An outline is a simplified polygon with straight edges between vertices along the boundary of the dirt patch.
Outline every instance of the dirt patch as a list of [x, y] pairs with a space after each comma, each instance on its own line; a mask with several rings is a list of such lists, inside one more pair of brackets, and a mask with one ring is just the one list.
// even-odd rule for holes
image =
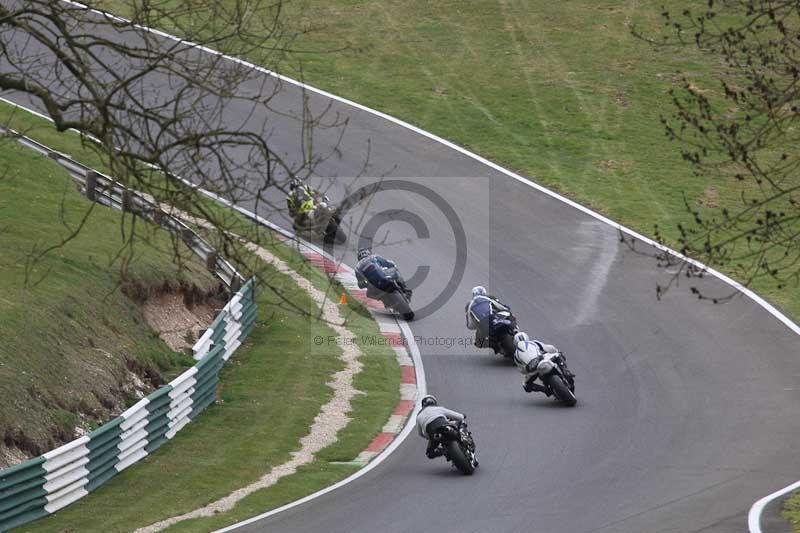
[[5, 465], [12, 465], [21, 463], [29, 458], [29, 454], [13, 446], [8, 446], [3, 443], [0, 443], [0, 464]]
[[126, 283], [123, 287], [123, 291], [127, 296], [140, 305], [146, 322], [174, 352], [188, 352], [199, 337], [211, 324], [216, 314], [225, 304], [229, 296], [224, 286], [220, 285], [210, 290], [203, 290], [193, 284], [165, 282], [159, 285], [146, 285], [134, 280]]
[[719, 208], [719, 190], [714, 186], [712, 185], [707, 187], [704, 191], [702, 196], [698, 200], [698, 204], [705, 207], [710, 208]]
[[[86, 347], [80, 357], [75, 357], [72, 361], [74, 365], [64, 377], [64, 386], [47, 388], [38, 384], [31, 384], [25, 390], [25, 395], [15, 397], [12, 401], [19, 405], [18, 416], [12, 420], [3, 420], [0, 424], [0, 470], [56, 448], [81, 436], [100, 424], [119, 415], [131, 404], [145, 396], [163, 382], [158, 370], [148, 362], [140, 362], [123, 352], [114, 354], [104, 349]], [[70, 375], [73, 370], [81, 379]]]
[[190, 307], [186, 305], [183, 294], [177, 293], [158, 294], [142, 303], [143, 314], [149, 326], [158, 333], [162, 340], [174, 351], [184, 351], [191, 348], [198, 338], [210, 325], [214, 319], [215, 309], [207, 303], [196, 303]]
[[622, 107], [628, 107], [629, 103], [628, 97], [626, 92], [622, 89], [618, 89], [615, 94], [614, 97], [616, 104]]
[[630, 171], [633, 166], [633, 162], [629, 160], [621, 160], [606, 159], [602, 160], [598, 160], [595, 165], [601, 170], [605, 172], [609, 172], [619, 170], [626, 172]]
[[[152, 327], [176, 353], [187, 350], [212, 321], [216, 310], [221, 309], [227, 300], [227, 293], [221, 285], [205, 291], [192, 284], [175, 282], [151, 285], [127, 281], [121, 291], [133, 302], [141, 307], [142, 314], [136, 313], [127, 321], [98, 312], [98, 307], [86, 306], [86, 315], [73, 320], [73, 307], [66, 308], [53, 320], [48, 365], [32, 374], [30, 368], [23, 365], [11, 366], [7, 372], [17, 375], [15, 386], [11, 388], [0, 380], [0, 397], [8, 399], [6, 412], [0, 412], [0, 469], [41, 454], [68, 442], [120, 414], [128, 407], [164, 383], [163, 370], [175, 371], [175, 360], [166, 355], [167, 351], [155, 359], [146, 358], [135, 340], [137, 335], [152, 337]], [[189, 364], [184, 357], [179, 364]], [[151, 328], [143, 327], [146, 321]]]

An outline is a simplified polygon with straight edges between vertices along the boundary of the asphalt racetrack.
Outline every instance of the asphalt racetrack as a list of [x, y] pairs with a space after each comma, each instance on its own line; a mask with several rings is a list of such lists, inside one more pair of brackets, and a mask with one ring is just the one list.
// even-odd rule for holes
[[[701, 302], [690, 294], [686, 281], [657, 302], [654, 286], [667, 278], [651, 258], [631, 252], [613, 227], [444, 145], [373, 114], [309, 92], [310, 108], [337, 118], [338, 126], [313, 131], [314, 147], [327, 156], [315, 167], [312, 182], [326, 188], [336, 203], [365, 184], [384, 183], [382, 188], [350, 211], [344, 225], [352, 232], [347, 245], [333, 250], [352, 265], [360, 235], [374, 233], [374, 250], [396, 261], [414, 288], [414, 305], [429, 309], [412, 326], [423, 358], [429, 391], [447, 406], [466, 413], [477, 444], [480, 467], [472, 478], [460, 476], [443, 461], [425, 459], [423, 440], [412, 434], [384, 463], [349, 485], [291, 510], [243, 527], [239, 531], [306, 532], [610, 532], [745, 532], [748, 510], [755, 500], [800, 478], [800, 458], [796, 452], [800, 367], [797, 335], [754, 302], [742, 296], [720, 306]], [[524, 331], [564, 350], [576, 377], [577, 408], [568, 409], [541, 395], [524, 394], [519, 371], [500, 357], [471, 346], [463, 311], [472, 286], [482, 284], [512, 307]], [[241, 87], [242, 92], [276, 91], [268, 108], [231, 103], [222, 107], [222, 123], [268, 132], [273, 147], [289, 161], [300, 161], [302, 89], [259, 73]], [[712, 277], [698, 282], [704, 290], [724, 296], [732, 289]], [[157, 71], [146, 79], [166, 99], [171, 86]], [[286, 226], [286, 215], [266, 207], [259, 214]], [[20, 95], [3, 95], [22, 104], [42, 107]]]

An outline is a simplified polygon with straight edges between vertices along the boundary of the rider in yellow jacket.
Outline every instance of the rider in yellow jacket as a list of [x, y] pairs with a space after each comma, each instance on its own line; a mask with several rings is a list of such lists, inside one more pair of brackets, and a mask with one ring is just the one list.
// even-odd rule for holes
[[287, 196], [287, 205], [290, 215], [293, 219], [293, 223], [295, 230], [301, 229], [309, 225], [309, 219], [317, 205], [317, 198], [321, 196], [320, 193], [308, 185], [302, 183], [296, 179], [291, 181], [289, 194]]

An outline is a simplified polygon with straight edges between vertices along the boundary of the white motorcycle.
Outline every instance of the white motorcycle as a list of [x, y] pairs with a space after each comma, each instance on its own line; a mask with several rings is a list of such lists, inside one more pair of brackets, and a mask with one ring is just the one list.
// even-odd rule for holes
[[[567, 369], [565, 359], [561, 352], [541, 354], [526, 365], [526, 392], [529, 383], [531, 386], [530, 393], [534, 390], [539, 390], [549, 396], [553, 396], [566, 406], [572, 407], [576, 405], [577, 399], [574, 393], [574, 375]], [[538, 377], [542, 382], [544, 386], [538, 386], [533, 383]]]

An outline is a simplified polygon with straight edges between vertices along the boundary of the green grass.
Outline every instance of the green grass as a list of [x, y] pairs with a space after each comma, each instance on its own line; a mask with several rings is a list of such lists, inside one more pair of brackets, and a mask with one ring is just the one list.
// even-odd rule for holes
[[784, 502], [783, 508], [781, 516], [791, 524], [794, 532], [796, 533], [800, 532], [800, 492], [795, 492], [788, 498]]
[[[453, 141], [538, 181], [643, 233], [652, 235], [656, 226], [674, 243], [677, 223], [689, 221], [683, 197], [696, 206], [714, 186], [719, 192], [719, 207], [702, 210], [707, 213], [738, 204], [737, 189], [717, 178], [697, 178], [680, 156], [678, 145], [667, 142], [659, 116], [673, 113], [669, 92], [680, 69], [699, 87], [710, 87], [717, 65], [690, 49], [657, 49], [632, 36], [631, 27], [651, 36], [662, 30], [662, 4], [679, 12], [688, 1], [646, 3], [615, 0], [561, 2], [497, 1], [387, 2], [342, 0], [306, 0], [286, 15], [298, 25], [320, 23], [322, 28], [301, 35], [295, 48], [320, 51], [348, 47], [344, 52], [328, 54], [295, 54], [277, 67], [291, 76], [295, 64], [300, 61], [306, 82], [399, 117]], [[780, 290], [774, 281], [758, 280], [752, 287], [796, 316], [800, 316], [800, 286]]]
[[[0, 142], [0, 280], [0, 396], [0, 434], [33, 455], [44, 452], [71, 438], [74, 426], [93, 427], [135, 400], [132, 392], [124, 389], [130, 378], [127, 368], [149, 369], [168, 379], [192, 363], [191, 357], [171, 351], [146, 324], [139, 308], [119, 290], [122, 280], [118, 252], [123, 246], [120, 229], [121, 213], [99, 206], [94, 207], [77, 238], [33, 262], [42, 250], [61, 241], [79, 223], [91, 205], [77, 191], [71, 178], [55, 163], [10, 140]], [[139, 234], [145, 240], [135, 250], [126, 275], [146, 285], [181, 280], [209, 288], [215, 284], [201, 263], [189, 260], [181, 272], [173, 264], [170, 238], [166, 233], [140, 223]]]

